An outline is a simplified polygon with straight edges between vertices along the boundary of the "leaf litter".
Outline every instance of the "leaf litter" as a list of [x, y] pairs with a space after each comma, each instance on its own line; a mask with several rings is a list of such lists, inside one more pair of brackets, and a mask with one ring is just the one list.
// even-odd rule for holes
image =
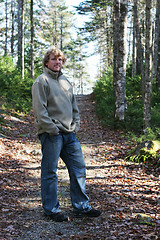
[[81, 123], [81, 128], [77, 136], [81, 143], [86, 163], [87, 172], [86, 187], [90, 202], [95, 208], [102, 210], [102, 215], [97, 218], [75, 218], [72, 213], [72, 209], [69, 191], [69, 179], [67, 170], [61, 158], [59, 162], [58, 174], [59, 178], [58, 183], [60, 205], [62, 210], [68, 213], [71, 221], [63, 223], [57, 223], [48, 219], [44, 216], [41, 204], [40, 187], [40, 168], [41, 158], [40, 143], [37, 137], [33, 122], [33, 114], [21, 116], [20, 121], [8, 115], [4, 116], [6, 125], [1, 127], [2, 131], [2, 135], [0, 135], [0, 147], [1, 151], [0, 160], [0, 181], [1, 185], [0, 198], [1, 209], [0, 224], [0, 239], [7, 240], [14, 239], [18, 240], [25, 239], [77, 239], [105, 239], [109, 240], [116, 239], [124, 239], [128, 240], [139, 239], [160, 239], [160, 186], [159, 169], [146, 165], [123, 161], [131, 147], [124, 135], [122, 131], [108, 129], [101, 126], [100, 121], [95, 114], [94, 103], [90, 95], [78, 95], [77, 100], [80, 109]]

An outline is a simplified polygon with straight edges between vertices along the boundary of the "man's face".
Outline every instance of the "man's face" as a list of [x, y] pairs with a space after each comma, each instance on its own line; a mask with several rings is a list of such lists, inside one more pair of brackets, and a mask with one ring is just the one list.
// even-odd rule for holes
[[55, 56], [52, 52], [50, 55], [49, 61], [46, 63], [47, 67], [53, 71], [58, 72], [61, 70], [63, 62], [62, 57], [58, 56], [60, 57]]

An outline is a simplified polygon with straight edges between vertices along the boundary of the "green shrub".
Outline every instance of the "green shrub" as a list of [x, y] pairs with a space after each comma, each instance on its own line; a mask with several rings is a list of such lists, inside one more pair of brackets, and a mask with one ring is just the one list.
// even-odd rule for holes
[[156, 87], [155, 80], [153, 81], [152, 96], [151, 112], [151, 126], [155, 128], [159, 128], [160, 126], [159, 122], [160, 120], [160, 92], [158, 88]]
[[1, 98], [2, 98], [6, 99], [6, 104], [7, 104], [9, 108], [15, 108], [13, 109], [18, 110], [21, 112], [27, 112], [31, 110], [32, 103], [31, 88], [33, 83], [33, 79], [30, 78], [28, 72], [25, 72], [25, 76], [23, 80], [22, 77], [19, 71], [15, 67], [13, 63], [12, 58], [6, 56], [4, 57], [0, 57], [0, 92]]
[[133, 77], [135, 78], [127, 77], [126, 80], [126, 89], [127, 109], [125, 115], [125, 121], [121, 122], [120, 121], [116, 121], [114, 117], [115, 101], [114, 93], [113, 88], [113, 75], [111, 69], [109, 69], [97, 82], [94, 89], [94, 93], [96, 104], [96, 109], [98, 114], [101, 118], [104, 125], [108, 125], [112, 128], [119, 128], [128, 130], [132, 130], [139, 131], [142, 129], [143, 125], [143, 107], [141, 93], [141, 80], [139, 76]]
[[108, 69], [107, 73], [106, 73], [97, 81], [93, 91], [94, 91], [94, 95], [96, 104], [96, 109], [97, 113], [101, 118], [102, 116], [102, 123], [106, 125], [107, 124], [112, 125], [112, 122], [114, 118], [114, 104], [115, 100], [113, 92], [113, 83], [112, 70], [110, 69]]

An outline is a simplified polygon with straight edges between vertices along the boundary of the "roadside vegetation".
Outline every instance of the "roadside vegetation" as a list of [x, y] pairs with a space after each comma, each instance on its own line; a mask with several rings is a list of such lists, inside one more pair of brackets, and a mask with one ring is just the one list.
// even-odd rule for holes
[[[131, 66], [128, 66], [126, 78], [126, 98], [127, 106], [125, 114], [125, 120], [120, 122], [115, 119], [114, 115], [115, 105], [115, 101], [113, 83], [113, 74], [111, 69], [108, 69], [98, 81], [97, 81], [93, 91], [94, 99], [96, 103], [96, 110], [97, 114], [101, 120], [103, 126], [111, 127], [109, 128], [114, 129], [120, 129], [124, 131], [125, 136], [127, 135], [130, 141], [136, 145], [137, 145], [144, 141], [149, 141], [160, 140], [160, 127], [159, 123], [160, 117], [160, 105], [159, 101], [160, 97], [160, 93], [156, 85], [155, 79], [153, 81], [151, 113], [151, 127], [147, 129], [147, 134], [143, 132], [143, 104], [141, 82], [141, 77], [139, 76], [131, 77]], [[136, 161], [147, 162], [151, 162], [156, 160], [156, 164], [160, 165], [160, 151], [156, 151], [156, 154], [148, 153], [141, 155], [136, 158], [135, 159], [132, 155], [135, 149], [130, 153], [131, 157], [126, 158], [132, 161]]]
[[34, 80], [30, 77], [30, 73], [26, 69], [24, 80], [22, 77], [18, 68], [16, 68], [11, 57], [7, 56], [3, 56], [5, 57], [0, 57], [0, 83], [1, 81], [0, 89], [0, 93], [2, 104], [2, 109], [14, 109], [15, 111], [27, 113], [31, 110], [32, 103], [31, 92], [31, 87], [33, 83]]

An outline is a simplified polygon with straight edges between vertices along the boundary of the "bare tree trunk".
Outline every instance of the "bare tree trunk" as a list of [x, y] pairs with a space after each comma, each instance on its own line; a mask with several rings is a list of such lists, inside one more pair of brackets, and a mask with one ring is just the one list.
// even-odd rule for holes
[[53, 28], [53, 45], [57, 47], [58, 43], [57, 34], [57, 10], [55, 5], [54, 18], [53, 22], [54, 20]]
[[119, 13], [120, 15], [119, 6], [119, 1], [115, 0], [114, 0], [113, 13], [113, 80], [114, 96], [115, 94], [115, 90], [117, 78], [117, 73], [118, 57], [118, 33]]
[[22, 46], [22, 52], [21, 56], [22, 54], [21, 62], [21, 66], [22, 78], [24, 78], [24, 0], [20, 0], [22, 1], [21, 5], [22, 4], [21, 8], [22, 10], [22, 24], [21, 29], [22, 35], [21, 33], [21, 38], [22, 44], [21, 42]]
[[155, 33], [154, 50], [154, 66], [153, 64], [154, 70], [154, 75], [156, 78], [156, 82], [157, 88], [160, 84], [160, 64], [159, 66], [160, 60], [160, 51], [159, 53], [160, 49], [160, 0], [157, 0], [156, 3], [156, 16], [155, 29]]
[[34, 30], [33, 15], [33, 0], [31, 0], [30, 5], [30, 14], [31, 28], [31, 46], [30, 50], [31, 60], [31, 78], [34, 79]]
[[61, 33], [60, 46], [61, 52], [63, 49], [63, 16], [61, 14]]
[[8, 45], [7, 47], [8, 37], [8, 1], [6, 0], [5, 3], [5, 16], [6, 14], [5, 19], [6, 23], [5, 36], [5, 53], [4, 51], [5, 55], [7, 55], [7, 51]]
[[115, 87], [115, 118], [119, 120], [120, 121], [124, 120], [125, 117], [126, 101], [125, 82], [126, 78], [126, 46], [127, 46], [126, 42], [127, 36], [126, 38], [127, 30], [127, 17], [128, 5], [128, 1], [124, 1], [120, 0], [119, 8], [120, 12], [119, 24], [118, 35], [118, 54], [116, 70], [117, 70], [116, 76]]
[[15, 17], [15, 0], [11, 1], [11, 8], [12, 22], [11, 38], [11, 52], [13, 58], [14, 52], [14, 31]]
[[142, 45], [141, 34], [139, 25], [140, 25], [139, 19], [138, 4], [138, 0], [134, 0], [134, 13], [135, 29], [135, 33], [136, 37], [135, 35], [136, 41], [136, 75], [141, 75], [141, 82], [142, 90], [141, 88], [143, 99], [144, 97], [144, 71], [143, 54], [143, 49]]
[[136, 74], [136, 0], [135, 0], [133, 8], [133, 43], [132, 58], [132, 76], [133, 78]]
[[24, 0], [18, 0], [18, 66], [21, 70], [22, 78], [24, 78]]
[[21, 19], [21, 0], [18, 0], [18, 68], [21, 69], [21, 56], [22, 58], [21, 54], [22, 50], [21, 37], [22, 32], [21, 29], [21, 24], [22, 26]]
[[159, 38], [158, 49], [157, 64], [156, 79], [156, 86], [159, 90], [160, 84], [160, 31], [159, 34]]
[[150, 127], [151, 115], [151, 106], [152, 88], [152, 20], [151, 16], [152, 12], [152, 8], [153, 0], [146, 0], [146, 34], [145, 53], [145, 79], [144, 103], [144, 132], [147, 132], [147, 128]]

